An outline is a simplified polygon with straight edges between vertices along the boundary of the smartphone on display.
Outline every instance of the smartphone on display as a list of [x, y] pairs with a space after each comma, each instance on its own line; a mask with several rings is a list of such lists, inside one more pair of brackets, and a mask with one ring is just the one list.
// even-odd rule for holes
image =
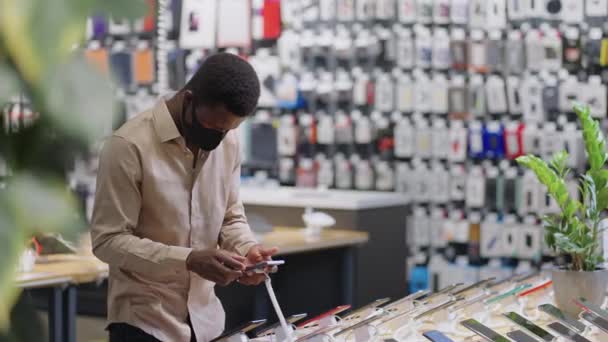
[[537, 342], [537, 340], [520, 330], [516, 330], [511, 332], [507, 333], [507, 336], [516, 342]]
[[334, 337], [337, 337], [347, 333], [347, 332], [352, 331], [369, 324], [382, 318], [389, 314], [385, 311], [384, 313], [378, 314], [363, 320], [353, 325], [343, 329], [335, 334], [334, 333]]
[[420, 290], [403, 298], [396, 300], [397, 301], [387, 303], [383, 306], [382, 307], [386, 310], [388, 310], [408, 301], [414, 301], [419, 299], [429, 294], [431, 292], [428, 290]]
[[492, 342], [510, 342], [510, 340], [502, 335], [501, 335], [493, 330], [474, 319], [468, 319], [460, 323], [460, 324], [486, 340]]
[[550, 280], [543, 283], [525, 291], [524, 291], [519, 294], [518, 293], [518, 297], [524, 297], [528, 295], [532, 294], [552, 286], [553, 282]]
[[530, 321], [518, 314], [514, 312], [509, 312], [502, 315], [507, 318], [513, 322], [518, 325], [526, 331], [540, 338], [544, 341], [550, 342], [555, 340], [555, 336], [554, 336], [547, 331]]
[[355, 318], [362, 313], [367, 310], [376, 308], [380, 306], [389, 302], [391, 298], [382, 298], [384, 299], [379, 299], [360, 308], [347, 313], [348, 314], [342, 318], [346, 320], [347, 320]]
[[579, 298], [578, 300], [574, 300], [575, 304], [580, 307], [584, 310], [588, 312], [590, 312], [596, 315], [608, 320], [608, 311], [601, 309], [599, 306], [588, 301], [584, 298]]
[[312, 323], [314, 323], [327, 317], [334, 316], [351, 308], [351, 305], [342, 305], [321, 314], [298, 325], [298, 329], [306, 326]]
[[245, 272], [249, 272], [257, 270], [263, 270], [269, 267], [277, 266], [285, 264], [284, 260], [272, 260], [270, 261], [264, 261], [251, 266], [249, 266], [245, 268]]
[[442, 332], [435, 330], [431, 330], [433, 331], [427, 331], [423, 333], [423, 336], [429, 340], [433, 342], [454, 342], [444, 334]]
[[453, 295], [458, 295], [469, 291], [474, 289], [479, 288], [490, 283], [496, 279], [494, 278], [488, 278], [490, 279], [485, 279], [470, 285], [453, 293]]
[[587, 326], [572, 316], [568, 314], [563, 312], [558, 308], [551, 304], [543, 304], [538, 307], [540, 311], [544, 312], [549, 315], [566, 325], [580, 333], [584, 332]]
[[592, 313], [587, 312], [583, 312], [581, 316], [583, 319], [599, 328], [601, 330], [606, 333], [608, 333], [608, 320], [604, 319], [603, 318]]
[[[274, 330], [280, 326], [280, 322], [277, 322], [265, 328], [264, 328], [256, 334], [257, 337], [261, 337], [269, 335], [274, 333]], [[299, 321], [307, 317], [307, 313], [301, 313], [303, 314], [298, 314], [290, 316], [291, 317], [286, 318], [286, 322], [289, 324], [294, 324]]]
[[548, 327], [549, 328], [557, 333], [562, 336], [566, 337], [566, 338], [575, 342], [592, 342], [579, 334], [573, 330], [562, 324], [558, 322], [554, 322], [549, 324]]
[[211, 342], [219, 341], [226, 338], [242, 333], [246, 333], [251, 331], [257, 328], [266, 323], [267, 319], [263, 319], [261, 320], [257, 320], [251, 321], [242, 325], [235, 329], [231, 330], [212, 340]]

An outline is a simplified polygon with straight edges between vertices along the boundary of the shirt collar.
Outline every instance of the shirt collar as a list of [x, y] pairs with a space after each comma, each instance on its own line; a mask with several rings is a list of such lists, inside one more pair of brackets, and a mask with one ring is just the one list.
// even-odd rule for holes
[[165, 98], [161, 98], [156, 104], [153, 111], [154, 119], [154, 126], [157, 133], [162, 143], [173, 140], [181, 136], [169, 111], [165, 102]]

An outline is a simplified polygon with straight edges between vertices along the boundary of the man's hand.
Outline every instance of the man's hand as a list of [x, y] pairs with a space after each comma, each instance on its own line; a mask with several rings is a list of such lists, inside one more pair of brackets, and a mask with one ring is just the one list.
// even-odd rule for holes
[[247, 259], [238, 255], [223, 250], [215, 249], [197, 250], [191, 252], [186, 261], [187, 270], [194, 272], [205, 279], [216, 283], [222, 286], [226, 286], [243, 276], [243, 271], [246, 267]]
[[[275, 247], [271, 248], [264, 248], [260, 245], [254, 245], [249, 251], [246, 258], [247, 264], [251, 266], [263, 261], [271, 260], [272, 256], [278, 252], [278, 248]], [[257, 285], [263, 282], [265, 278], [265, 274], [247, 273], [237, 280], [238, 282], [245, 285]]]

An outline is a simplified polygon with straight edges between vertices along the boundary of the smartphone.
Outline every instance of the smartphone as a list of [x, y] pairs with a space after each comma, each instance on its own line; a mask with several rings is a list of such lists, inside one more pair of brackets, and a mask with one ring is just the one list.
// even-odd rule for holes
[[516, 277], [517, 276], [513, 275], [492, 283], [488, 285], [488, 289], [492, 289], [492, 288], [500, 286], [510, 282], [514, 280]]
[[[257, 337], [261, 337], [273, 334], [275, 329], [279, 327], [280, 326], [280, 322], [276, 322], [276, 323], [264, 328], [257, 333], [256, 335]], [[299, 321], [307, 317], [307, 313], [301, 313], [303, 314], [298, 314], [290, 316], [291, 317], [286, 318], [286, 322], [289, 324], [294, 324]]]
[[434, 307], [428, 310], [421, 313], [415, 317], [414, 316], [414, 320], [418, 320], [425, 317], [433, 314], [440, 311], [448, 308], [454, 305], [458, 302], [464, 300], [464, 297], [460, 297], [455, 299], [454, 299]]
[[544, 341], [550, 342], [555, 340], [556, 337], [532, 322], [528, 320], [520, 315], [514, 312], [509, 312], [502, 315], [507, 318], [513, 322], [518, 325], [526, 331], [538, 337]]
[[464, 302], [458, 305], [453, 308], [454, 311], [459, 310], [483, 301], [497, 294], [494, 292], [490, 292], [492, 293], [483, 294], [479, 296]]
[[588, 312], [590, 312], [596, 315], [608, 320], [608, 311], [601, 309], [598, 305], [591, 303], [584, 298], [579, 298], [578, 300], [574, 300], [575, 304], [580, 307], [584, 310]]
[[566, 338], [575, 342], [592, 342], [566, 326], [558, 322], [554, 322], [549, 324], [548, 327], [549, 328], [557, 333], [562, 336], [566, 337]]
[[424, 303], [428, 303], [433, 299], [439, 296], [450, 292], [459, 287], [463, 285], [463, 283], [457, 283], [455, 284], [449, 285], [442, 289], [436, 292], [431, 294], [425, 298], [421, 298], [426, 302]]
[[507, 333], [507, 336], [516, 342], [537, 342], [537, 340], [520, 330], [516, 330], [511, 332]]
[[270, 261], [264, 261], [251, 266], [246, 267], [244, 271], [249, 272], [257, 270], [263, 270], [269, 267], [277, 266], [285, 264], [284, 260], [272, 260]]
[[491, 278], [485, 279], [477, 282], [468, 286], [453, 293], [453, 295], [458, 295], [469, 291], [474, 289], [479, 288], [495, 280], [495, 278], [493, 277]]
[[605, 319], [592, 313], [587, 312], [583, 312], [585, 313], [582, 313], [581, 317], [588, 322], [594, 325], [604, 332], [608, 333], [608, 320]]
[[474, 319], [468, 319], [459, 323], [462, 324], [461, 325], [488, 341], [493, 342], [510, 342], [510, 340]]
[[427, 331], [422, 334], [424, 337], [433, 342], [454, 342], [444, 334], [442, 332], [435, 330], [430, 330], [432, 331]]
[[384, 310], [388, 310], [408, 301], [414, 301], [419, 299], [429, 294], [431, 292], [428, 290], [421, 290], [402, 298], [397, 300], [393, 302], [390, 302], [383, 306]]
[[301, 342], [310, 340], [311, 338], [325, 333], [329, 333], [331, 331], [336, 329], [338, 327], [334, 326], [329, 326], [331, 327], [326, 327], [318, 329], [297, 339], [295, 342]]
[[538, 307], [540, 311], [544, 312], [566, 325], [578, 332], [582, 333], [586, 330], [586, 325], [580, 322], [580, 321], [568, 314], [563, 312], [558, 308], [551, 304], [543, 304]]
[[246, 333], [251, 331], [257, 328], [266, 323], [267, 319], [263, 319], [261, 320], [257, 320], [251, 321], [242, 325], [235, 329], [231, 330], [212, 340], [211, 342], [219, 341], [226, 338], [242, 333]]
[[526, 289], [531, 287], [531, 285], [529, 284], [523, 284], [525, 285], [520, 285], [511, 290], [504, 293], [496, 296], [487, 300], [485, 304], [492, 304], [503, 300], [509, 297], [516, 295], [522, 291], [526, 290]]
[[300, 328], [304, 327], [312, 323], [318, 322], [320, 320], [327, 317], [334, 316], [351, 308], [351, 305], [342, 305], [321, 314], [298, 325], [297, 327]]
[[380, 319], [388, 315], [387, 311], [382, 313], [378, 314], [363, 320], [353, 325], [343, 329], [332, 336], [337, 337], [347, 333], [347, 332], [352, 331], [371, 323]]
[[524, 297], [528, 295], [532, 294], [552, 286], [553, 282], [550, 280], [539, 285], [527, 290], [522, 292], [518, 294], [518, 297]]
[[540, 271], [532, 271], [532, 272], [520, 275], [517, 275], [514, 281], [518, 283], [521, 283], [540, 275]]
[[367, 310], [372, 309], [374, 309], [390, 301], [390, 298], [382, 298], [384, 299], [379, 299], [360, 308], [347, 313], [344, 317], [341, 318], [344, 320], [348, 320], [358, 318], [358, 316]]

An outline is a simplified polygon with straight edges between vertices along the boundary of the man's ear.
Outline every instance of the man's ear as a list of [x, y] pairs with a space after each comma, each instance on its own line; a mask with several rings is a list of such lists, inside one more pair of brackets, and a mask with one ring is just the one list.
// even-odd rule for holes
[[187, 100], [191, 102], [193, 98], [193, 94], [191, 90], [187, 89], [184, 90], [184, 96], [183, 94], [184, 100]]

